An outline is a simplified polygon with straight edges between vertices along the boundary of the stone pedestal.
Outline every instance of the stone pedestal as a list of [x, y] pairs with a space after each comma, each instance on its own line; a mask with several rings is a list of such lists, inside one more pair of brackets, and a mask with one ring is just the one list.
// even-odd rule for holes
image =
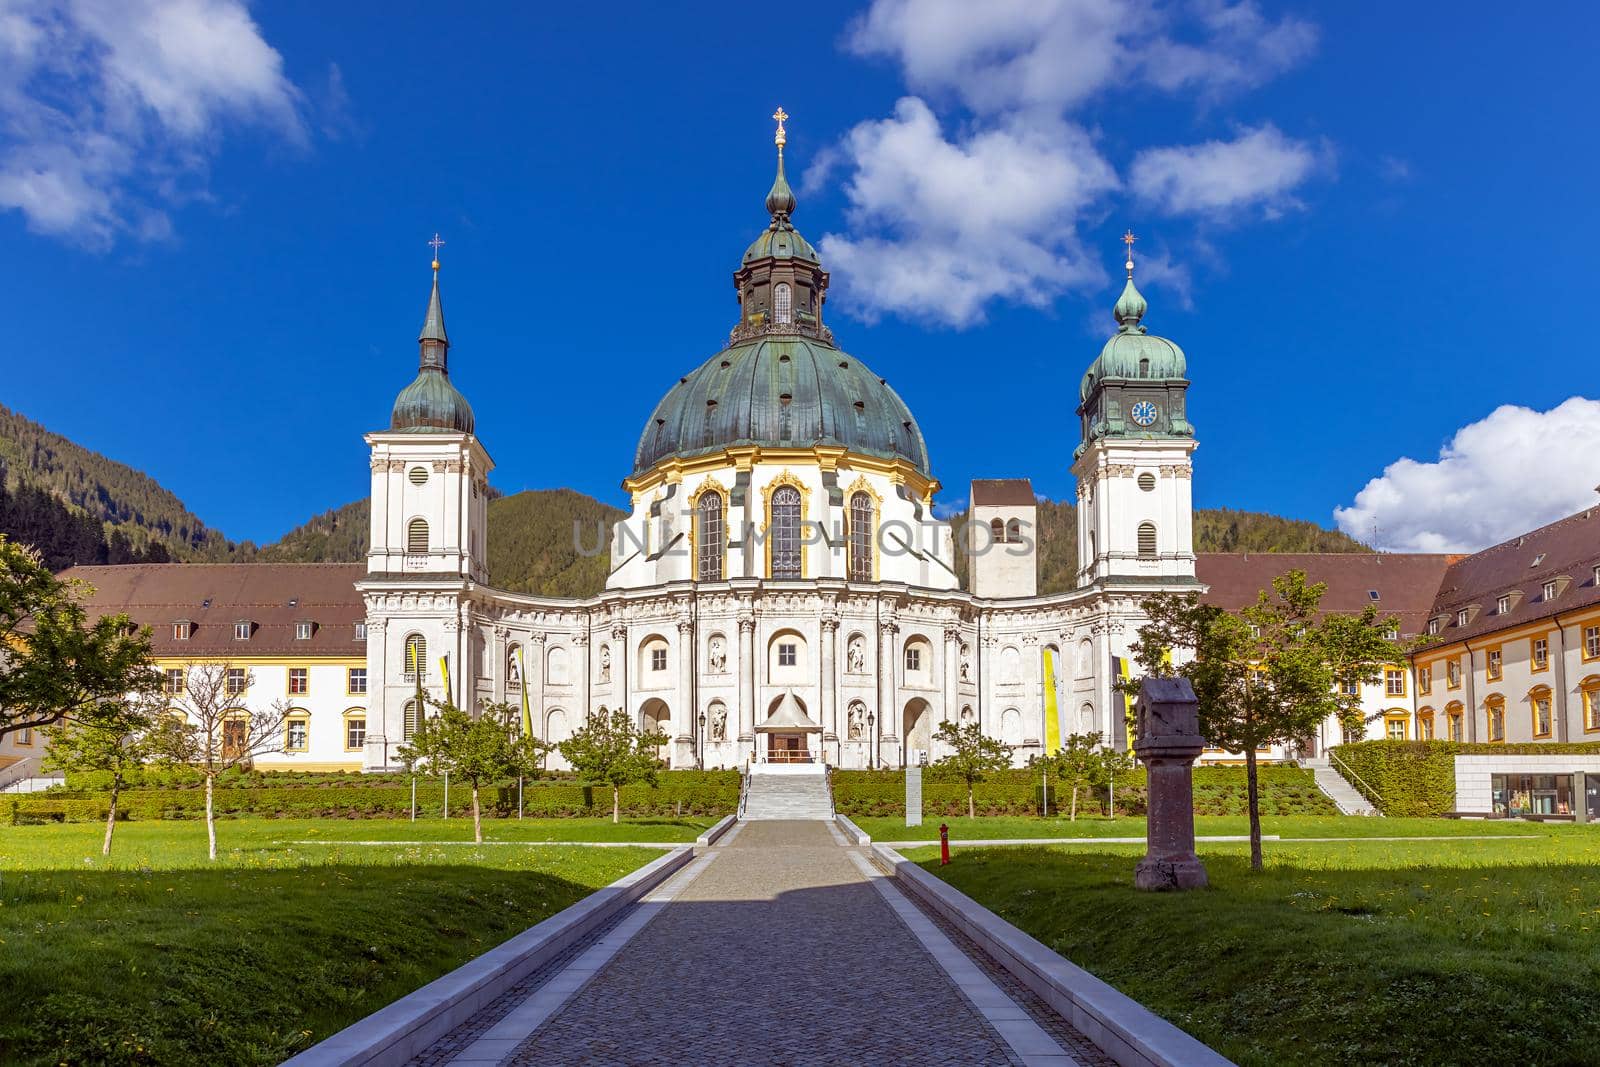
[[1134, 750], [1147, 769], [1148, 781], [1147, 854], [1135, 868], [1135, 887], [1144, 890], [1196, 889], [1208, 886], [1207, 874], [1194, 849], [1194, 828], [1192, 764], [1205, 746], [1198, 730], [1198, 702], [1188, 681], [1182, 678], [1156, 678], [1142, 682], [1136, 708], [1139, 735]]

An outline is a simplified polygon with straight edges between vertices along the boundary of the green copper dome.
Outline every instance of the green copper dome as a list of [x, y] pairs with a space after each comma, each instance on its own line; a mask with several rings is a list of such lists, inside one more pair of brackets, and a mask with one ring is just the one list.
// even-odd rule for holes
[[1108, 379], [1135, 380], [1170, 380], [1186, 378], [1186, 360], [1182, 349], [1172, 341], [1149, 333], [1141, 323], [1148, 306], [1130, 277], [1114, 309], [1114, 315], [1120, 328], [1108, 341], [1083, 378], [1080, 388], [1080, 400], [1086, 400], [1097, 382]]
[[853, 357], [821, 341], [799, 336], [773, 336], [736, 343], [713, 357], [678, 382], [659, 403], [641, 436], [636, 453], [634, 474], [643, 473], [665, 458], [708, 454], [730, 446], [807, 447], [818, 444], [840, 446], [860, 454], [908, 461], [925, 476], [931, 474], [925, 440], [908, 407], [886, 382]]
[[419, 373], [415, 380], [398, 394], [392, 411], [390, 427], [393, 431], [424, 433], [473, 433], [475, 423], [472, 409], [465, 398], [450, 381], [448, 375], [448, 343], [440, 296], [436, 262], [433, 285], [423, 328], [419, 337], [421, 349]]
[[760, 259], [769, 257], [779, 259], [797, 258], [813, 264], [820, 264], [820, 259], [814, 247], [791, 225], [774, 222], [769, 229], [762, 232], [744, 253], [742, 263], [747, 264]]

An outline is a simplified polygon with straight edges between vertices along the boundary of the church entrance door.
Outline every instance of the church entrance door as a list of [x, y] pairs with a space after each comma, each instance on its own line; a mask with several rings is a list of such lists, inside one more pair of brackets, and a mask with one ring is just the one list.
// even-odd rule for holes
[[810, 755], [806, 749], [804, 734], [790, 734], [768, 733], [768, 762], [779, 763], [810, 762]]

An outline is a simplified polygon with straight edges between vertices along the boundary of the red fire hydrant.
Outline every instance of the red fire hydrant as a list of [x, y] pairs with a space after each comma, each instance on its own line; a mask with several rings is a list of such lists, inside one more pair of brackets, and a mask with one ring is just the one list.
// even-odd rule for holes
[[941, 823], [940, 830], [941, 865], [948, 865], [950, 861], [949, 832], [947, 824]]

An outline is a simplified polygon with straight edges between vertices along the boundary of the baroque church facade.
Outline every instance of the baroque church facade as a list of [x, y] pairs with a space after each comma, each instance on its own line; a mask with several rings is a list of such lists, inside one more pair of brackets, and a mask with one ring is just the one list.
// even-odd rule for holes
[[[671, 767], [740, 767], [748, 761], [823, 761], [842, 768], [893, 767], [942, 755], [934, 735], [940, 722], [973, 723], [1010, 746], [1018, 763], [1092, 730], [1126, 748], [1125, 700], [1113, 687], [1140, 623], [1139, 600], [1155, 591], [1198, 589], [1189, 510], [1194, 433], [1184, 414], [1188, 372], [1180, 347], [1147, 331], [1130, 251], [1126, 284], [1113, 312], [1118, 327], [1081, 380], [1079, 445], [1068, 461], [1078, 481], [1078, 586], [1068, 593], [1036, 595], [1035, 500], [1026, 479], [974, 482], [970, 544], [957, 547], [951, 526], [932, 514], [938, 484], [918, 422], [889, 384], [837, 343], [825, 317], [829, 277], [815, 249], [792, 224], [797, 201], [785, 177], [780, 121], [776, 178], [765, 204], [769, 219], [733, 272], [739, 315], [723, 349], [675, 381], [645, 423], [628, 477], [629, 514], [613, 531], [605, 592], [574, 600], [499, 591], [485, 568], [489, 454], [468, 403], [451, 382], [436, 260], [416, 379], [397, 396], [389, 429], [366, 436], [371, 452], [371, 549], [359, 589], [366, 617], [368, 700], [363, 765], [385, 768], [416, 723], [419, 689], [470, 708], [501, 700], [526, 708], [535, 733], [559, 743], [593, 710], [624, 708], [639, 726], [667, 734], [663, 755]], [[969, 551], [970, 592], [957, 582], [956, 551]]]

